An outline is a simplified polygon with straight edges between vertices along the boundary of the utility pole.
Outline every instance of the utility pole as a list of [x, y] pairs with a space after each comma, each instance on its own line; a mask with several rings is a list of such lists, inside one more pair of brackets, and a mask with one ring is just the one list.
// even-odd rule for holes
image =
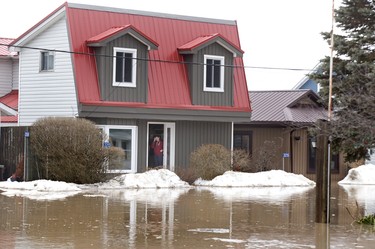
[[327, 122], [321, 121], [319, 127], [322, 128], [317, 138], [317, 157], [316, 166], [317, 174], [316, 197], [316, 223], [330, 223], [330, 209], [331, 179], [330, 165], [331, 163], [331, 146], [330, 142], [331, 138], [327, 135], [327, 126], [330, 122], [332, 117], [332, 94], [333, 72], [333, 62], [334, 40], [334, 0], [332, 0], [332, 24], [331, 28], [330, 51], [329, 78], [329, 90], [328, 115]]

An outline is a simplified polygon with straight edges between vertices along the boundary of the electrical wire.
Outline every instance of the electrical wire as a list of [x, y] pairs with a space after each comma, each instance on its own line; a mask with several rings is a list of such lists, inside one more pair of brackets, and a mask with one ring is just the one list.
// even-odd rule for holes
[[[0, 43], [0, 46], [14, 47], [17, 48], [37, 50], [42, 51], [53, 52], [68, 53], [70, 54], [81, 55], [99, 57], [108, 57], [113, 58], [117, 56], [112, 55], [100, 54], [81, 52], [53, 49], [49, 49], [36, 47], [24, 46], [4, 44]], [[273, 70], [296, 71], [306, 71], [310, 72], [311, 70], [312, 69], [296, 68], [277, 67], [255, 66], [249, 66], [243, 65], [245, 66], [223, 64], [225, 65], [220, 66], [236, 68], [252, 69]], [[196, 65], [206, 65], [205, 63], [195, 62], [178, 61], [172, 60], [153, 59], [145, 58], [140, 58], [136, 57], [138, 58], [133, 58], [134, 60], [143, 61], [156, 62], [165, 63], [182, 64], [187, 65], [185, 64]]]

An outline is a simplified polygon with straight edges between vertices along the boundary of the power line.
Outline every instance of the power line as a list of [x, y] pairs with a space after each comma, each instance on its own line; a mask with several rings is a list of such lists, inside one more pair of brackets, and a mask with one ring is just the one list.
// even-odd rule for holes
[[[41, 48], [37, 47], [23, 46], [4, 44], [0, 43], [0, 46], [3, 46], [19, 48], [37, 50], [42, 51], [55, 52], [66, 53], [80, 55], [99, 57], [108, 57], [112, 58], [116, 57], [115, 55], [97, 54], [93, 53], [79, 52], [65, 50], [51, 49]], [[306, 71], [310, 72], [311, 70], [312, 69], [297, 68], [277, 67], [255, 66], [249, 66], [243, 65], [245, 66], [223, 64], [225, 65], [220, 66], [236, 68], [252, 69], [273, 70], [296, 71]], [[144, 58], [140, 58], [136, 57], [138, 58], [131, 58], [133, 59], [141, 61], [157, 62], [164, 63], [182, 64], [187, 65], [185, 64], [196, 65], [206, 65], [205, 63], [195, 62], [190, 62], [171, 60], [154, 59]]]

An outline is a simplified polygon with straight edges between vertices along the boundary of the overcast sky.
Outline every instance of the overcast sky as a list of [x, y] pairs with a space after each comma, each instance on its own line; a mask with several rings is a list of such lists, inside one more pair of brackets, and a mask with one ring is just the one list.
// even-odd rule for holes
[[[324, 31], [331, 31], [331, 19], [332, 1], [328, 0], [216, 0], [190, 0], [186, 1], [172, 0], [73, 0], [69, 2], [131, 9], [212, 18], [224, 19], [237, 21], [242, 48], [245, 52], [244, 57], [244, 63], [246, 67], [246, 74], [249, 90], [285, 90], [293, 88], [304, 76], [311, 69], [318, 63], [320, 59], [329, 54], [329, 47], [320, 34]], [[62, 0], [8, 0], [1, 2], [0, 27], [0, 37], [16, 38], [66, 1]], [[307, 69], [305, 70], [279, 70], [266, 68]], [[335, 6], [338, 7], [340, 0], [335, 0]]]

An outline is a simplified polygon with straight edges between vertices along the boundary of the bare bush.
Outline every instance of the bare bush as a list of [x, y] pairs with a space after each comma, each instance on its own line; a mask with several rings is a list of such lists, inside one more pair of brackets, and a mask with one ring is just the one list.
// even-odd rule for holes
[[197, 176], [203, 179], [207, 180], [211, 180], [217, 176], [220, 175], [229, 170], [231, 170], [231, 155], [230, 151], [226, 149], [223, 145], [217, 144], [207, 144], [201, 146], [191, 154], [190, 161], [190, 166]]
[[194, 181], [199, 177], [196, 174], [195, 170], [190, 167], [188, 168], [177, 168], [176, 173], [176, 174], [181, 180], [186, 182], [190, 184], [194, 183]]
[[275, 168], [277, 157], [279, 153], [280, 145], [276, 142], [274, 140], [268, 141], [270, 140], [266, 140], [258, 149], [254, 151], [251, 161], [251, 165], [252, 170], [256, 172], [263, 171], [271, 170], [271, 169]]
[[100, 130], [96, 128], [93, 123], [85, 119], [65, 118], [54, 118], [50, 117], [41, 119], [35, 122], [31, 130], [30, 141], [31, 150], [35, 156], [39, 167], [41, 176], [47, 179], [55, 180], [78, 183], [91, 183], [98, 182], [104, 179], [105, 175], [105, 166], [104, 162], [108, 154], [102, 146], [102, 134]]
[[237, 149], [233, 151], [233, 169], [234, 171], [249, 172], [251, 171], [251, 158], [247, 151], [245, 150], [244, 150]]

